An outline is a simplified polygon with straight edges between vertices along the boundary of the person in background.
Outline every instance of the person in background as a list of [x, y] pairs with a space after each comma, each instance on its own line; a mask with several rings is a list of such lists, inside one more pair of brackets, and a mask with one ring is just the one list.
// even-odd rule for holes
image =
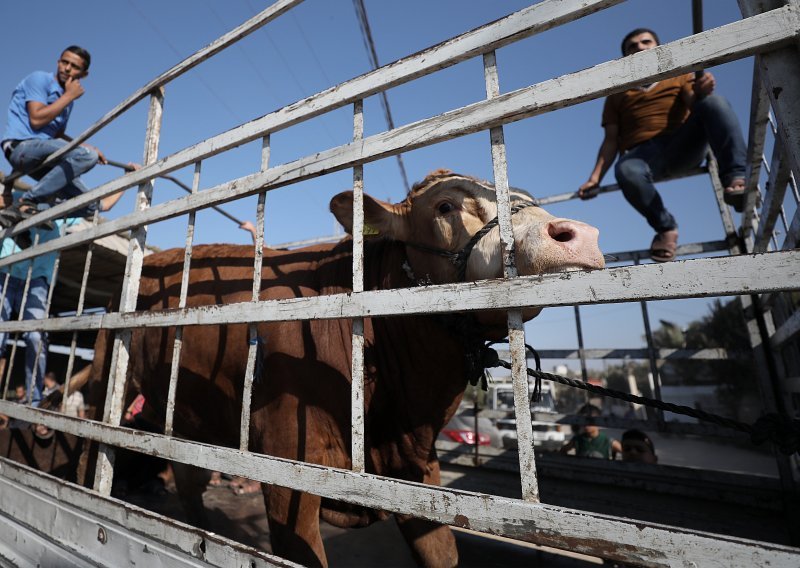
[[622, 438], [622, 459], [626, 462], [634, 462], [650, 464], [656, 464], [658, 460], [652, 440], [642, 431], [635, 429], [631, 429], [623, 433]]
[[605, 459], [615, 459], [617, 454], [623, 451], [619, 441], [611, 439], [595, 424], [593, 419], [600, 416], [601, 412], [599, 408], [591, 404], [586, 404], [579, 410], [579, 414], [585, 418], [585, 423], [577, 434], [561, 448], [560, 453], [566, 454], [574, 450], [576, 456]]
[[59, 386], [55, 373], [51, 371], [45, 373], [43, 380], [43, 386], [42, 397], [44, 398], [57, 391]]
[[[583, 200], [597, 196], [600, 182], [618, 155], [615, 173], [618, 184], [627, 200], [647, 221], [656, 232], [650, 248], [650, 256], [655, 262], [674, 260], [678, 238], [678, 224], [663, 202], [654, 185], [654, 179], [680, 173], [699, 165], [705, 157], [709, 144], [718, 160], [725, 201], [739, 212], [743, 207], [745, 187], [746, 147], [739, 122], [728, 101], [713, 93], [716, 81], [711, 73], [706, 72], [697, 78], [691, 73], [632, 88], [606, 97], [602, 118], [605, 135], [599, 150], [595, 165], [587, 181], [579, 187], [579, 195]], [[658, 36], [650, 29], [638, 28], [625, 35], [621, 46], [624, 57], [659, 46]]]

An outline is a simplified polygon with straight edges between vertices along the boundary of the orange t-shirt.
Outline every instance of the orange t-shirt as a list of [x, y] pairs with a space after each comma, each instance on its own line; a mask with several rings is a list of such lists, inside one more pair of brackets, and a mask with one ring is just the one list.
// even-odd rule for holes
[[649, 90], [633, 89], [613, 94], [606, 98], [602, 118], [602, 127], [612, 124], [619, 125], [618, 148], [620, 153], [638, 144], [661, 134], [673, 131], [685, 121], [690, 113], [681, 94], [683, 90], [691, 93], [694, 78], [692, 73], [663, 80], [653, 84]]

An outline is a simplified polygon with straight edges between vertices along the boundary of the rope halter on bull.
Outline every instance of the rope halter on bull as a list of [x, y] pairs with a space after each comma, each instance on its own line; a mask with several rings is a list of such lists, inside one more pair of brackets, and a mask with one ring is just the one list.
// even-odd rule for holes
[[[457, 252], [413, 242], [404, 241], [405, 245], [420, 251], [438, 255], [446, 258], [454, 264], [457, 270], [457, 281], [461, 282], [465, 281], [468, 262], [470, 254], [481, 239], [499, 225], [499, 218], [495, 216], [473, 235], [467, 243]], [[493, 184], [475, 179], [454, 174], [449, 174], [433, 181], [418, 190], [423, 191], [437, 186], [458, 185], [473, 185], [495, 192]], [[511, 216], [524, 209], [531, 206], [538, 207], [538, 205], [528, 193], [518, 188], [512, 188], [512, 196]]]

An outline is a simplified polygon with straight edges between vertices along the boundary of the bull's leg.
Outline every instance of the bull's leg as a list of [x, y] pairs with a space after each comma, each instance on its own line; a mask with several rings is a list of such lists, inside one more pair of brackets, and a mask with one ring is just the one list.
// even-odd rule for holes
[[402, 534], [410, 548], [415, 561], [419, 566], [442, 568], [450, 568], [458, 565], [458, 554], [454, 536], [449, 526], [411, 517], [406, 515], [395, 515], [398, 526]]
[[206, 510], [203, 503], [202, 496], [206, 489], [212, 473], [205, 469], [173, 461], [172, 466], [178, 496], [189, 523], [200, 528], [210, 530], [210, 525]]
[[[411, 550], [417, 564], [428, 567], [455, 567], [458, 563], [458, 553], [453, 533], [449, 526], [411, 517], [407, 515], [396, 515], [395, 517], [400, 530]], [[440, 485], [440, 468], [439, 463], [434, 454], [423, 477], [422, 482], [431, 485]]]
[[319, 526], [321, 497], [295, 491], [283, 487], [263, 485], [268, 520], [272, 553], [306, 566], [328, 566], [327, 559], [322, 542]]

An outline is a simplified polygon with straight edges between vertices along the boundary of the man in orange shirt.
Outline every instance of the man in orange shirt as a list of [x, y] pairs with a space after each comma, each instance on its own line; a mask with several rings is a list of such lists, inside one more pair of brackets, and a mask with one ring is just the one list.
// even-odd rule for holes
[[[650, 250], [652, 260], [662, 262], [674, 259], [678, 238], [677, 223], [665, 206], [652, 180], [687, 170], [702, 163], [709, 144], [719, 163], [721, 180], [725, 189], [724, 200], [738, 211], [742, 210], [745, 186], [746, 148], [739, 122], [727, 100], [713, 93], [715, 82], [713, 75], [706, 72], [698, 78], [688, 74], [637, 87], [608, 97], [605, 102], [602, 123], [605, 133], [594, 168], [589, 178], [578, 190], [582, 200], [596, 197], [600, 181], [619, 154], [615, 170], [616, 179], [626, 198], [656, 231]], [[650, 29], [638, 28], [625, 36], [621, 48], [624, 56], [657, 47], [659, 43], [657, 34]]]

